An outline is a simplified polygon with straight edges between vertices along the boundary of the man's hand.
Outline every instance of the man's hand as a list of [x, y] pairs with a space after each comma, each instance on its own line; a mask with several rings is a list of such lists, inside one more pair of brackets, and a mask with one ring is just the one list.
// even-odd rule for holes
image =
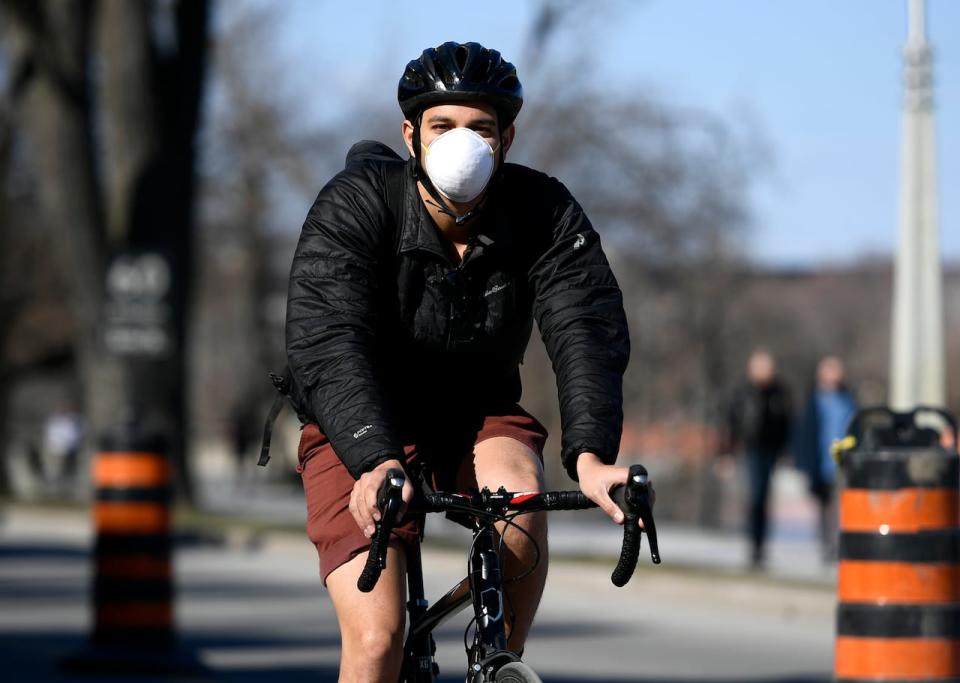
[[[363, 474], [356, 482], [353, 488], [349, 505], [349, 509], [354, 519], [367, 538], [371, 538], [375, 530], [375, 522], [380, 521], [381, 516], [377, 504], [377, 497], [385, 479], [387, 471], [394, 468], [403, 469], [402, 465], [398, 460], [394, 459], [382, 463], [369, 472]], [[405, 512], [407, 503], [412, 499], [414, 491], [409, 479], [406, 479], [402, 491], [403, 504], [398, 514], [401, 518]]]
[[604, 464], [596, 454], [585, 452], [580, 455], [577, 461], [577, 470], [581, 491], [594, 502], [618, 524], [622, 524], [624, 520], [624, 514], [608, 494], [616, 485], [625, 485], [628, 477], [628, 468]]
[[[618, 524], [622, 524], [624, 520], [623, 512], [610, 497], [610, 491], [617, 486], [626, 484], [629, 472], [628, 468], [604, 464], [596, 454], [584, 451], [577, 460], [577, 470], [581, 491], [594, 502]], [[651, 506], [655, 500], [655, 495], [651, 486]]]

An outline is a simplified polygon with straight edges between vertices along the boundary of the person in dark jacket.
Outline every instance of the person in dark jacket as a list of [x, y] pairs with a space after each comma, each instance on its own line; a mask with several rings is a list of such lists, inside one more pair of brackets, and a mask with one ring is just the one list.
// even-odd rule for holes
[[821, 359], [817, 366], [816, 385], [811, 393], [800, 421], [794, 441], [794, 451], [798, 467], [807, 474], [810, 492], [819, 505], [819, 534], [823, 559], [827, 563], [836, 559], [838, 515], [836, 496], [837, 469], [831, 451], [832, 442], [846, 435], [847, 426], [857, 409], [856, 401], [845, 385], [845, 368], [842, 360], [834, 356], [828, 356]]
[[[404, 117], [402, 132], [410, 159], [392, 161], [383, 146], [365, 145], [351, 153], [347, 166], [321, 190], [304, 224], [291, 269], [286, 328], [287, 352], [293, 379], [303, 397], [307, 420], [298, 454], [308, 505], [308, 532], [320, 555], [321, 572], [336, 609], [342, 637], [341, 680], [396, 680], [401, 654], [403, 626], [403, 553], [391, 546], [387, 570], [370, 595], [355, 589], [377, 517], [375, 498], [388, 468], [427, 465], [437, 488], [505, 487], [509, 490], [543, 490], [542, 450], [547, 431], [518, 405], [521, 392], [519, 368], [535, 320], [556, 371], [561, 410], [563, 464], [582, 490], [620, 524], [623, 515], [609, 497], [610, 488], [626, 481], [627, 469], [615, 466], [622, 424], [622, 376], [629, 358], [629, 339], [620, 290], [594, 230], [579, 204], [559, 181], [532, 169], [504, 162], [515, 135], [514, 121], [522, 105], [522, 89], [514, 67], [494, 51], [475, 43], [445, 43], [410, 62], [401, 77], [397, 94]], [[521, 651], [541, 594], [547, 566], [542, 562], [535, 572], [508, 587], [514, 617], [508, 622], [509, 648]], [[523, 533], [505, 532], [507, 576], [515, 575], [531, 564], [536, 550]], [[545, 552], [547, 523], [541, 514], [517, 519]], [[400, 541], [413, 541], [420, 531], [412, 521], [396, 530]], [[408, 482], [403, 500], [413, 496]]]
[[768, 351], [758, 350], [749, 357], [746, 383], [735, 392], [728, 409], [728, 437], [731, 450], [738, 446], [743, 449], [749, 488], [749, 496], [747, 510], [747, 526], [751, 548], [751, 564], [756, 567], [762, 566], [769, 525], [770, 482], [775, 463], [787, 444], [791, 418], [791, 408], [789, 396], [783, 382], [778, 378], [775, 359]]

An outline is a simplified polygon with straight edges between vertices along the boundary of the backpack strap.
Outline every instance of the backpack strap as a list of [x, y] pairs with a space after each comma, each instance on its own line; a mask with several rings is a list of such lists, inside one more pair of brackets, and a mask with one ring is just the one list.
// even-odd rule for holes
[[[405, 217], [406, 183], [410, 167], [409, 162], [404, 161], [391, 147], [376, 141], [364, 140], [352, 145], [346, 156], [345, 167], [371, 160], [384, 162], [385, 193], [384, 199], [394, 219], [394, 246], [398, 247]], [[264, 425], [258, 466], [266, 466], [270, 459], [269, 454], [273, 430], [276, 420], [284, 405], [289, 402], [295, 407], [302, 422], [307, 421], [302, 407], [296, 403], [303, 398], [295, 386], [289, 365], [281, 375], [269, 373], [270, 379], [277, 391], [276, 395], [267, 415]]]
[[273, 428], [277, 418], [288, 398], [289, 386], [287, 380], [290, 371], [288, 366], [283, 377], [271, 372], [269, 376], [276, 389], [277, 393], [270, 408], [264, 425], [258, 466], [266, 466], [270, 459], [269, 454]]
[[400, 236], [405, 217], [406, 195], [406, 183], [411, 170], [410, 162], [404, 160], [389, 146], [381, 142], [369, 140], [362, 140], [351, 147], [346, 156], [345, 167], [370, 161], [381, 162], [384, 170], [384, 200], [394, 218], [395, 236], [395, 245], [399, 245]]
[[399, 161], [393, 163], [385, 164], [385, 201], [394, 219], [395, 233], [394, 237], [395, 247], [399, 246], [401, 236], [406, 215], [406, 184], [410, 169], [408, 162]]

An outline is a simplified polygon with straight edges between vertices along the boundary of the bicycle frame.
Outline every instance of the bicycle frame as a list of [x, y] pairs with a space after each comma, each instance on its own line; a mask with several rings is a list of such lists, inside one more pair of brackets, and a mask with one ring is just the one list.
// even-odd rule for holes
[[[519, 656], [507, 649], [503, 583], [500, 553], [500, 537], [496, 529], [497, 521], [510, 521], [503, 515], [565, 509], [585, 509], [597, 506], [580, 492], [510, 493], [501, 487], [496, 493], [485, 489], [473, 496], [462, 494], [432, 493], [411, 504], [408, 513], [456, 512], [453, 520], [473, 530], [474, 538], [470, 550], [468, 575], [430, 607], [425, 596], [420, 546], [418, 542], [406, 546], [409, 628], [405, 644], [400, 683], [434, 683], [439, 670], [434, 660], [436, 647], [432, 632], [469, 603], [473, 605], [476, 628], [473, 646], [469, 650], [467, 683], [492, 680], [495, 672], [510, 662], [520, 662]], [[660, 563], [655, 526], [647, 494], [646, 470], [635, 464], [625, 487], [613, 491], [612, 496], [625, 513], [624, 538], [620, 559], [611, 577], [614, 585], [621, 586], [628, 581], [636, 566], [641, 532], [637, 523], [641, 519], [650, 538], [651, 559], [656, 564]], [[377, 527], [365, 567], [358, 581], [358, 589], [364, 592], [372, 590], [386, 562], [386, 547], [392, 525], [382, 521]], [[400, 470], [391, 470], [377, 502], [386, 519], [394, 519], [400, 504], [403, 474]]]
[[470, 575], [462, 580], [429, 608], [424, 594], [420, 543], [411, 544], [406, 548], [408, 589], [409, 597], [407, 605], [410, 621], [410, 626], [404, 648], [406, 669], [402, 673], [401, 680], [405, 683], [434, 683], [438, 671], [434, 661], [435, 647], [432, 632], [472, 602], [478, 627], [477, 639], [471, 651], [471, 675], [482, 671], [485, 660], [498, 655], [510, 661], [518, 659], [514, 654], [508, 652], [504, 616], [503, 586], [499, 554], [497, 550], [498, 537], [492, 525], [479, 524], [476, 529], [470, 557]]

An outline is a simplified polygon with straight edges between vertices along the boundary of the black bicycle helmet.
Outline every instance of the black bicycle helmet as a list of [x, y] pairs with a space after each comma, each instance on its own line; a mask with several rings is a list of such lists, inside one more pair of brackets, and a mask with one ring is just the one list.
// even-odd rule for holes
[[425, 108], [441, 103], [473, 100], [491, 103], [497, 111], [502, 129], [514, 121], [523, 104], [522, 88], [514, 66], [503, 59], [498, 51], [486, 48], [475, 42], [462, 43], [448, 42], [434, 48], [425, 49], [419, 58], [409, 62], [398, 84], [398, 101], [405, 117], [413, 122]]

